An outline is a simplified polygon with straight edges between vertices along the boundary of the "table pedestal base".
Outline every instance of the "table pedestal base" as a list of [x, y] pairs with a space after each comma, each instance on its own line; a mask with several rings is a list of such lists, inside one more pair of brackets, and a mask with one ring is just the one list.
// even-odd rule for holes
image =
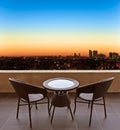
[[53, 119], [55, 108], [56, 107], [68, 107], [69, 111], [70, 109], [70, 113], [73, 121], [73, 118], [74, 120], [73, 116], [70, 105], [70, 102], [71, 104], [69, 96], [67, 92], [59, 92], [58, 94], [58, 92], [54, 94], [52, 98], [50, 109], [50, 111], [53, 105], [53, 110], [51, 118], [51, 124]]

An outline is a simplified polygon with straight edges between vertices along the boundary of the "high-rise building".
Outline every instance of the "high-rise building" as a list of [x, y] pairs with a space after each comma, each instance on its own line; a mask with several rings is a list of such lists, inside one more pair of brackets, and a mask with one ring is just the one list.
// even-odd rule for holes
[[116, 59], [119, 57], [119, 54], [115, 52], [110, 52], [109, 54], [109, 58]]
[[109, 58], [112, 58], [112, 52], [109, 53]]
[[74, 53], [74, 57], [77, 57], [77, 53]]
[[113, 53], [113, 57], [114, 59], [118, 59], [119, 55], [118, 53], [114, 52]]
[[92, 50], [89, 50], [89, 58], [93, 57], [92, 56]]
[[97, 50], [93, 50], [93, 55], [94, 59], [96, 56], [97, 58], [98, 52]]

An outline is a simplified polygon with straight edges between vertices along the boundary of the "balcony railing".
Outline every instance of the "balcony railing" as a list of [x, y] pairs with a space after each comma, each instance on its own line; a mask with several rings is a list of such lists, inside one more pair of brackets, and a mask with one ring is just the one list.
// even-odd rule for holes
[[115, 77], [115, 79], [112, 84], [109, 90], [109, 92], [120, 92], [120, 70], [39, 70], [41, 71], [35, 70], [16, 70], [7, 70], [5, 71], [1, 70], [0, 73], [0, 93], [9, 93], [14, 92], [14, 91], [11, 86], [9, 82], [8, 83], [8, 78], [11, 77], [12, 77], [24, 80], [28, 82], [33, 84], [42, 86], [43, 81], [47, 80], [46, 79], [58, 77], [64, 77], [73, 78], [79, 81], [80, 85], [86, 84], [89, 83], [106, 78], [111, 77]]

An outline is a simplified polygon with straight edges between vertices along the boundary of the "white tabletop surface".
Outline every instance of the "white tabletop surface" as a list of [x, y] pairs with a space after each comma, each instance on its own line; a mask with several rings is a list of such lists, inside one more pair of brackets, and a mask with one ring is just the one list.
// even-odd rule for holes
[[61, 77], [57, 78], [49, 79], [43, 82], [44, 87], [51, 90], [68, 90], [76, 88], [79, 84], [78, 81], [70, 78], [64, 78]]

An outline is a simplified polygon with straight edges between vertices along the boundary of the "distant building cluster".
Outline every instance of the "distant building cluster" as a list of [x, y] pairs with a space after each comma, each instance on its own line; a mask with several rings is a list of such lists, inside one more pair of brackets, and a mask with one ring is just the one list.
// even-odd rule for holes
[[[106, 55], [104, 54], [99, 54], [97, 50], [92, 50], [94, 51], [90, 50], [89, 51], [89, 58], [98, 58], [101, 59], [99, 58], [104, 59], [106, 58]], [[109, 52], [109, 57], [107, 58], [114, 59], [119, 59], [120, 57], [118, 53], [114, 52]]]
[[82, 56], [81, 57], [80, 53], [75, 53], [71, 56], [41, 56], [21, 57], [0, 57], [0, 70], [119, 70], [120, 68], [120, 58], [119, 54], [114, 52], [110, 52], [108, 57], [105, 57], [107, 56], [103, 54], [99, 54], [97, 50], [89, 50], [89, 55], [88, 57]]
[[114, 59], [119, 59], [119, 57], [120, 57], [118, 53], [114, 52], [110, 52], [109, 54], [109, 58]]
[[98, 51], [96, 50], [91, 51], [93, 50], [89, 50], [89, 57], [92, 58], [97, 58], [98, 56]]

